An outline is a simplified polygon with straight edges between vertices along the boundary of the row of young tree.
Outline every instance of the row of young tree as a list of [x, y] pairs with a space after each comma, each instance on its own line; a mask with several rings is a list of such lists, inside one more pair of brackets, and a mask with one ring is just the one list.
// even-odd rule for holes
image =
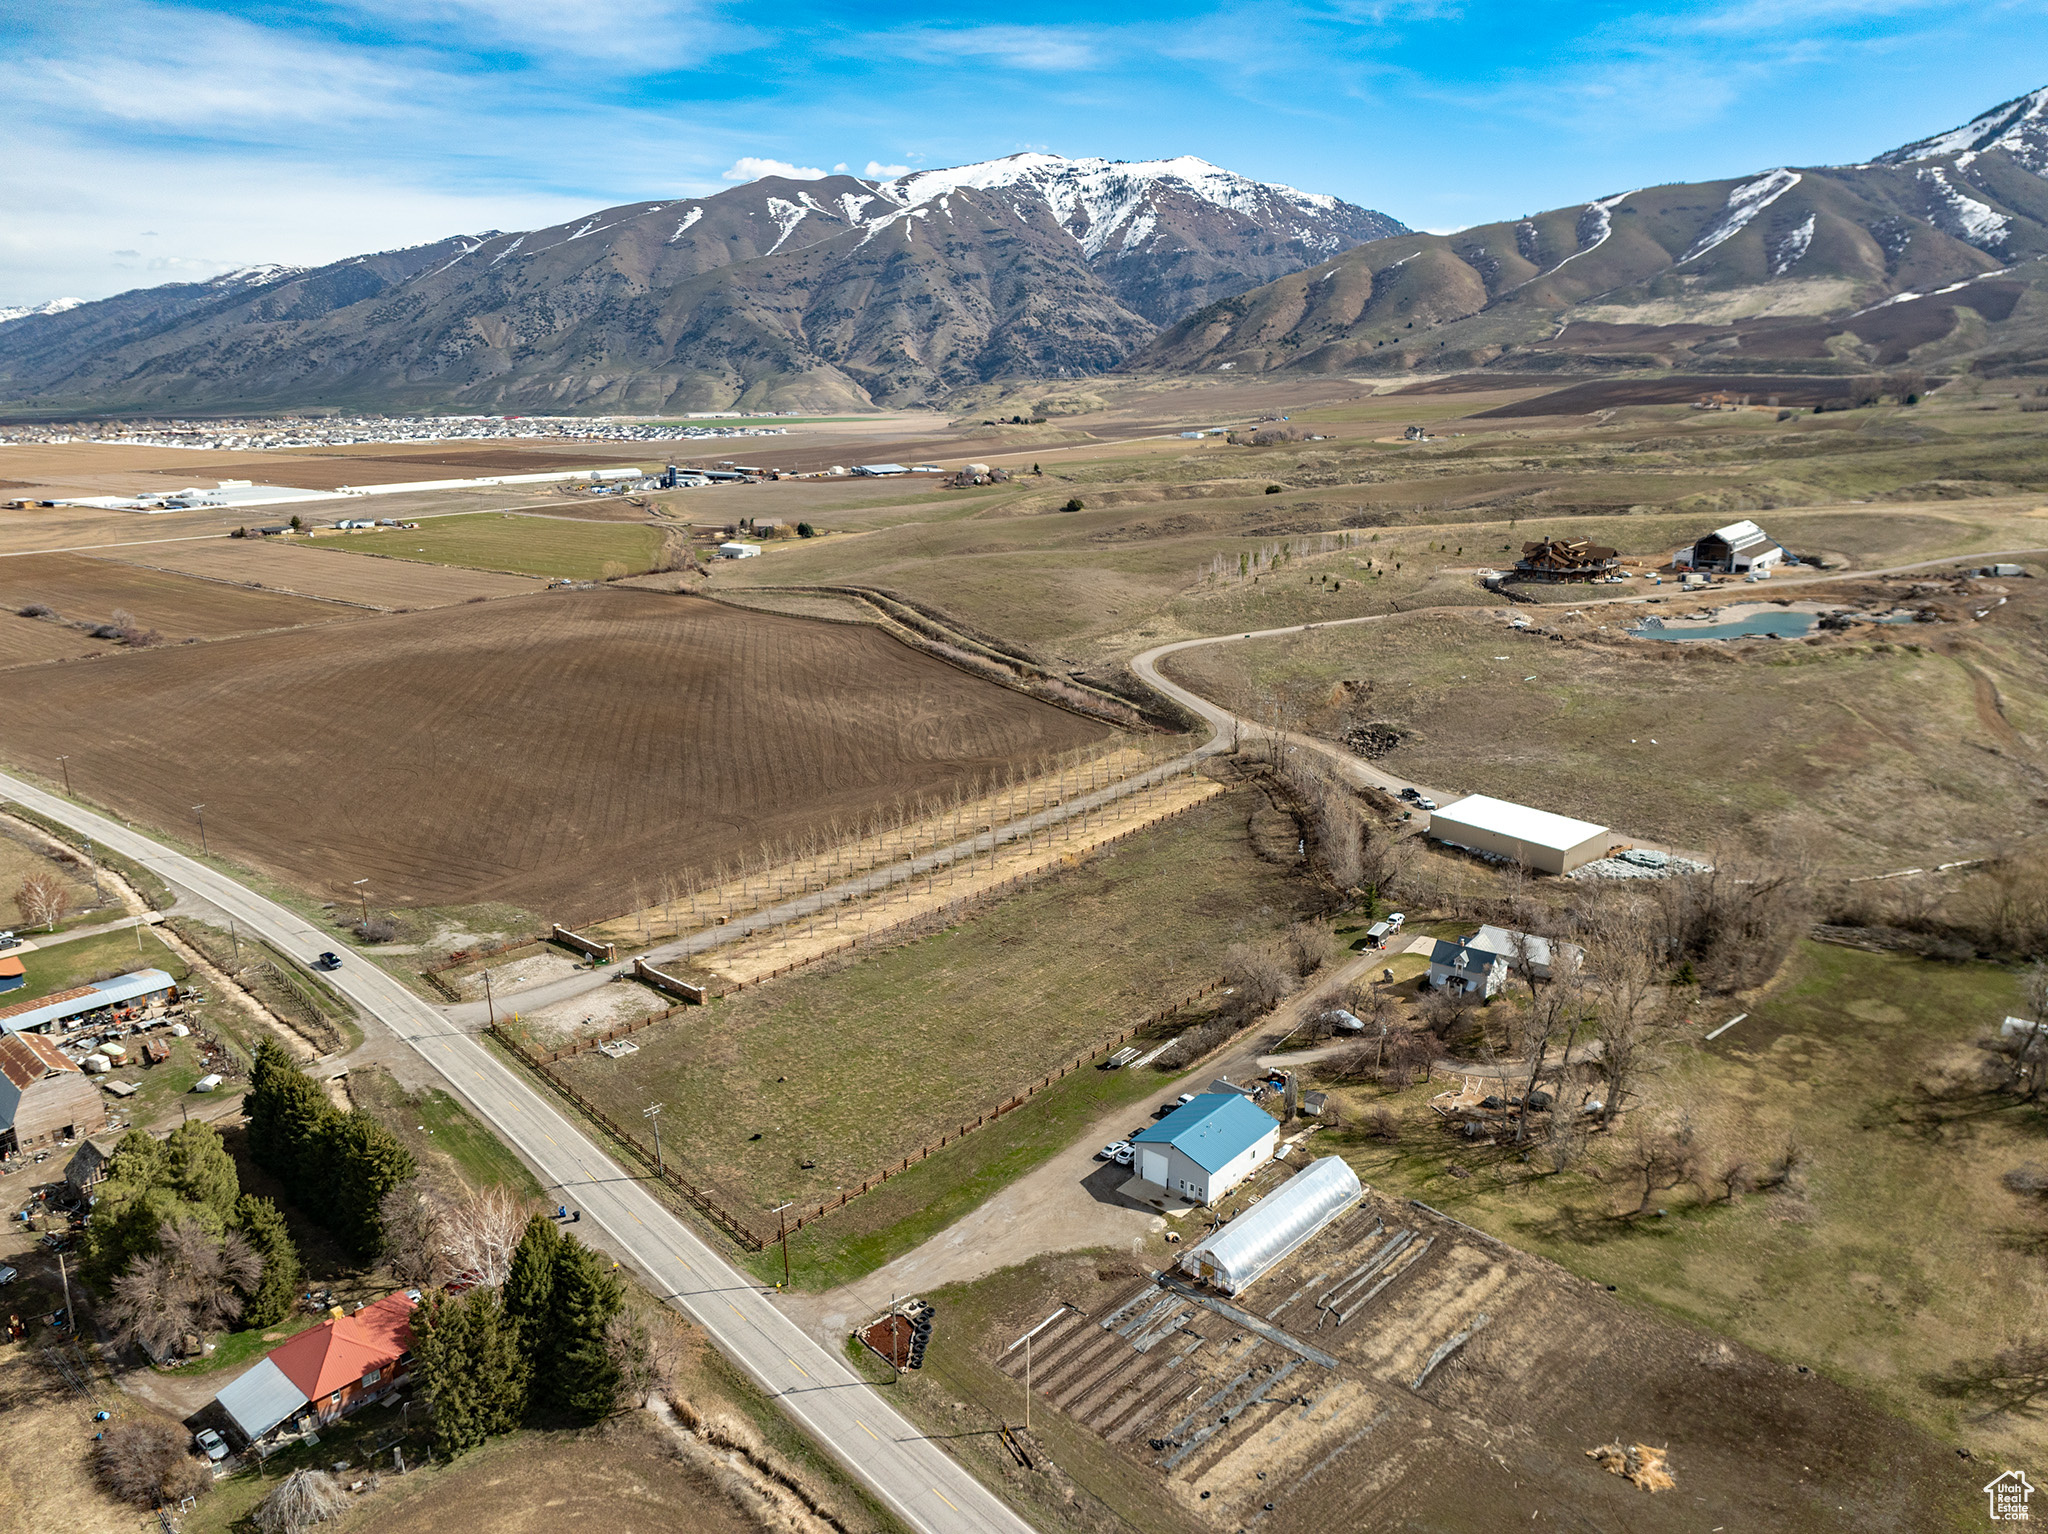
[[380, 1123], [360, 1111], [344, 1112], [330, 1100], [323, 1085], [303, 1072], [279, 1044], [267, 1040], [257, 1048], [245, 1103], [250, 1151], [256, 1162], [280, 1180], [294, 1206], [329, 1229], [350, 1254], [364, 1261], [379, 1255], [384, 1243], [381, 1209], [387, 1195], [417, 1174], [416, 1162], [404, 1145]]
[[560, 1230], [551, 1218], [537, 1213], [528, 1220], [500, 1286], [475, 1286], [456, 1298], [433, 1290], [413, 1317], [415, 1377], [431, 1411], [436, 1447], [451, 1457], [533, 1421], [592, 1423], [609, 1414], [634, 1367], [635, 1333], [623, 1321], [624, 1295], [612, 1263]]
[[161, 1358], [182, 1342], [239, 1322], [252, 1326], [275, 1324], [291, 1313], [302, 1282], [302, 1264], [283, 1215], [272, 1201], [241, 1192], [236, 1169], [215, 1127], [202, 1121], [189, 1121], [161, 1141], [142, 1131], [129, 1132], [114, 1153], [83, 1237], [80, 1276], [106, 1300], [104, 1317], [118, 1332]]

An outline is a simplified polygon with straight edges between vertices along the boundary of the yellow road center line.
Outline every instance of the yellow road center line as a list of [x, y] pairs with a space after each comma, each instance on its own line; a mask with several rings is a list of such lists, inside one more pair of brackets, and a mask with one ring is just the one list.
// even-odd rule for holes
[[931, 1487], [932, 1493], [940, 1499], [950, 1509], [957, 1513], [960, 1510], [935, 1487]]
[[864, 1421], [856, 1418], [856, 1424], [862, 1428], [873, 1439], [878, 1442], [880, 1441], [878, 1436], [874, 1432]]
[[807, 1379], [811, 1378], [801, 1365], [796, 1364], [795, 1359], [786, 1357], [787, 1361], [794, 1367]]

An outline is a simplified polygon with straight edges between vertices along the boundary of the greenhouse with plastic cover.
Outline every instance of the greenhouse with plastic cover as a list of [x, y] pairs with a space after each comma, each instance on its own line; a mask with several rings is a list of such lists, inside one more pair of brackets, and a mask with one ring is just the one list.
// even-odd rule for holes
[[1186, 1272], [1232, 1296], [1242, 1292], [1275, 1265], [1304, 1244], [1336, 1216], [1354, 1205], [1364, 1192], [1356, 1173], [1340, 1157], [1328, 1156], [1312, 1162], [1286, 1184], [1185, 1253], [1177, 1265]]

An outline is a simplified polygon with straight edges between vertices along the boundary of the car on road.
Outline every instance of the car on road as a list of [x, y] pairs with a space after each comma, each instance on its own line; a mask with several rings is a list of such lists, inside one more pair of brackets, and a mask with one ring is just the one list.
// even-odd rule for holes
[[1177, 1110], [1180, 1104], [1176, 1102], [1162, 1104], [1154, 1110], [1152, 1116], [1154, 1120], [1161, 1120]]
[[321, 953], [313, 966], [319, 969], [329, 971], [340, 969], [342, 962], [336, 953], [330, 951]]
[[1195, 1100], [1196, 1093], [1181, 1093], [1177, 1100], [1176, 1106], [1183, 1106]]
[[227, 1443], [216, 1430], [207, 1427], [195, 1435], [195, 1444], [210, 1462], [217, 1463], [226, 1458], [230, 1452]]
[[1439, 807], [1436, 801], [1426, 796], [1419, 796], [1414, 802], [1416, 807], [1427, 812], [1433, 812]]
[[20, 946], [22, 941], [13, 930], [0, 931], [0, 951]]
[[18, 1270], [11, 1266], [0, 1266], [0, 1285], [11, 1283], [18, 1275]]
[[1405, 913], [1397, 911], [1389, 914], [1385, 919], [1386, 924], [1390, 932], [1400, 930], [1405, 924], [1406, 918]]
[[1400, 789], [1398, 796], [1401, 800], [1412, 802], [1419, 800], [1422, 796], [1416, 788], [1410, 786]]

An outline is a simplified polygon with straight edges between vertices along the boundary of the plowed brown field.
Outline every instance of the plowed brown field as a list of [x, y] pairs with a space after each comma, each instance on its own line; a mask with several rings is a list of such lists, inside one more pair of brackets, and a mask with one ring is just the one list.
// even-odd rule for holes
[[226, 585], [173, 573], [59, 553], [0, 558], [0, 608], [16, 611], [29, 604], [46, 604], [68, 619], [106, 623], [117, 608], [130, 614], [141, 628], [159, 630], [166, 639], [211, 638], [250, 631], [332, 621], [350, 615], [346, 608], [297, 596]]
[[435, 904], [510, 901], [556, 920], [581, 921], [655, 898], [664, 873], [690, 878], [761, 843], [922, 794], [942, 793], [1006, 765], [1100, 740], [1101, 727], [960, 672], [867, 629], [736, 610], [696, 599], [617, 589], [557, 593], [107, 658], [87, 667], [20, 673], [0, 744], [9, 760], [41, 764], [68, 753], [78, 793], [160, 827], [192, 829], [191, 804], [204, 801], [210, 846], [288, 882], [330, 896], [367, 877], [373, 900]]

